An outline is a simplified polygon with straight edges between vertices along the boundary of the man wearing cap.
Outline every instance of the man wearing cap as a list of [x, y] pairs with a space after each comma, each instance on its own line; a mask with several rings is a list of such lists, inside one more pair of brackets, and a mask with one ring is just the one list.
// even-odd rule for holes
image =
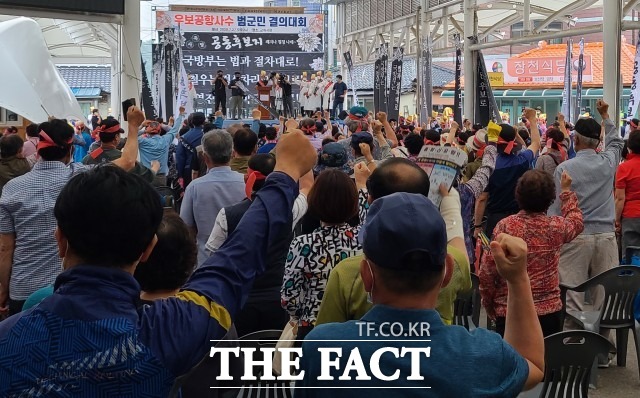
[[[597, 104], [597, 108], [603, 120], [605, 132], [605, 150], [599, 153], [595, 151], [601, 140], [601, 127], [593, 118], [582, 118], [577, 121], [574, 129], [576, 157], [560, 164], [555, 171], [556, 192], [561, 192], [560, 187], [561, 174], [565, 171], [573, 177], [572, 189], [576, 192], [584, 219], [584, 231], [571, 242], [564, 245], [562, 250], [559, 264], [560, 282], [569, 285], [575, 286], [598, 274], [618, 265], [618, 251], [614, 227], [615, 211], [613, 192], [614, 179], [624, 143], [615, 124], [609, 118], [608, 109], [609, 105], [601, 99]], [[567, 310], [582, 311], [584, 304], [584, 293], [567, 292]], [[597, 291], [591, 297], [594, 309], [599, 310], [602, 306], [604, 297], [601, 291]], [[548, 211], [548, 215], [560, 215], [560, 201], [558, 197]], [[577, 328], [569, 319], [565, 323], [566, 328]]]
[[[447, 253], [447, 233], [445, 223], [435, 206], [422, 194], [396, 193], [374, 201], [359, 236], [364, 252], [360, 270], [364, 284], [374, 307], [358, 321], [316, 326], [303, 343], [303, 351], [300, 363], [305, 377], [296, 387], [320, 387], [324, 388], [302, 388], [296, 391], [296, 397], [325, 397], [331, 387], [367, 387], [367, 397], [403, 396], [404, 388], [413, 388], [412, 396], [482, 397], [516, 397], [523, 389], [530, 389], [543, 379], [544, 347], [542, 333], [537, 319], [526, 268], [526, 242], [502, 233], [490, 246], [498, 260], [497, 266], [509, 285], [507, 329], [504, 340], [498, 335], [485, 329], [476, 329], [471, 333], [461, 326], [445, 326], [435, 309], [440, 289], [449, 283], [453, 270], [453, 259]], [[354, 396], [348, 388], [335, 389], [330, 392], [333, 398]], [[352, 358], [357, 355], [362, 359], [363, 367], [353, 366]], [[333, 350], [332, 355], [320, 354], [321, 350]]]

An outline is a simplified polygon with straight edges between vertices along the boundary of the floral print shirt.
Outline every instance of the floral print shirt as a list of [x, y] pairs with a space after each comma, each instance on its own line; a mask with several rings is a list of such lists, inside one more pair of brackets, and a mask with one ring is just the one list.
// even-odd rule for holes
[[315, 324], [319, 308], [331, 270], [341, 261], [347, 258], [362, 254], [362, 249], [357, 238], [360, 228], [363, 224], [369, 207], [368, 200], [368, 194], [366, 190], [360, 190], [358, 195], [360, 224], [354, 228], [345, 223], [340, 225], [319, 227], [311, 233], [297, 237], [292, 242], [287, 256], [281, 292], [281, 303], [292, 318], [298, 320], [299, 326], [309, 326]]
[[[566, 243], [570, 242], [582, 232], [584, 227], [582, 211], [578, 207], [578, 199], [575, 192], [563, 192], [560, 196], [562, 204], [562, 216], [548, 216], [543, 213], [530, 214], [523, 211], [502, 220], [496, 225], [493, 235], [494, 239], [501, 233], [505, 233], [522, 238], [528, 245], [527, 270], [530, 279], [535, 308], [539, 316], [553, 313], [562, 310], [562, 305], [559, 284], [559, 275], [558, 266], [561, 248]], [[498, 274], [494, 260], [490, 252], [485, 252], [482, 259], [479, 275], [482, 304], [491, 318], [506, 316], [507, 300], [507, 285], [505, 280]]]

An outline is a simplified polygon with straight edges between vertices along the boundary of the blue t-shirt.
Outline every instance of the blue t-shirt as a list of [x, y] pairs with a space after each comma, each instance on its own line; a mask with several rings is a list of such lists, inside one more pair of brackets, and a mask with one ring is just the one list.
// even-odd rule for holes
[[344, 97], [340, 97], [346, 94], [347, 88], [347, 87], [346, 83], [342, 82], [338, 83], [336, 83], [334, 87], [335, 93], [335, 102], [340, 103], [340, 102], [344, 102]]
[[276, 143], [266, 143], [258, 149], [257, 153], [260, 154], [270, 153], [276, 145]]
[[514, 214], [519, 211], [519, 207], [515, 199], [515, 190], [518, 180], [525, 172], [529, 170], [534, 159], [534, 153], [527, 148], [516, 155], [511, 155], [499, 154], [496, 159], [496, 164], [495, 169], [489, 180], [489, 183], [485, 191], [489, 193], [489, 197], [486, 209], [486, 214], [497, 214], [501, 213]]
[[[367, 398], [381, 398], [406, 396], [419, 397], [506, 397], [515, 397], [521, 392], [528, 377], [529, 369], [527, 361], [521, 356], [496, 333], [483, 329], [477, 329], [471, 332], [460, 326], [448, 326], [444, 324], [436, 310], [403, 310], [380, 305], [376, 305], [358, 321], [325, 324], [315, 327], [307, 336], [303, 344], [303, 354], [300, 360], [301, 369], [305, 371], [304, 380], [296, 382], [296, 387], [370, 387], [365, 390], [346, 388], [296, 388], [295, 398], [313, 397], [352, 398], [355, 391], [366, 391]], [[431, 348], [430, 357], [420, 353], [420, 374], [425, 380], [413, 381], [407, 380], [412, 371], [410, 354], [397, 358], [390, 352], [383, 353], [378, 361], [381, 373], [388, 376], [399, 370], [398, 380], [385, 381], [374, 378], [370, 363], [371, 357], [376, 350], [387, 347], [402, 348]], [[317, 381], [321, 371], [320, 347], [342, 347], [338, 370], [331, 368], [332, 381]], [[358, 373], [354, 370], [349, 373], [351, 380], [340, 380], [350, 356], [356, 347], [371, 380], [355, 380]], [[421, 327], [410, 329], [410, 325], [428, 323], [428, 335], [421, 331]], [[385, 335], [401, 333], [402, 337], [382, 337], [376, 334], [378, 330], [386, 330]], [[367, 328], [361, 321], [374, 326], [367, 334]], [[332, 354], [330, 360], [336, 359], [336, 354]], [[403, 337], [407, 332], [413, 337]], [[387, 321], [387, 326], [379, 329]]]

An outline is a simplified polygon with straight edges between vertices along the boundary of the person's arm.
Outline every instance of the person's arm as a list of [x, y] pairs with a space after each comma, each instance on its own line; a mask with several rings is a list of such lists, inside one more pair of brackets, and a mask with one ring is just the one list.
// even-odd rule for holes
[[228, 87], [228, 83], [227, 79], [223, 77], [221, 80], [222, 80], [222, 83], [226, 89]]
[[[498, 274], [495, 262], [491, 251], [483, 251], [478, 272], [479, 282], [479, 289], [481, 296], [482, 305], [485, 309], [489, 318], [495, 320], [496, 316], [495, 308], [496, 282], [501, 279], [500, 275]], [[496, 236], [505, 232], [505, 222], [503, 220], [498, 223], [494, 229]], [[481, 244], [479, 240], [477, 244]]]
[[482, 159], [482, 165], [477, 170], [471, 179], [470, 179], [464, 184], [469, 187], [473, 193], [476, 200], [486, 188], [488, 186], [489, 180], [495, 168], [497, 153], [496, 147], [492, 145], [486, 145]]
[[355, 179], [356, 187], [358, 191], [358, 212], [360, 223], [360, 225], [364, 225], [369, 208], [369, 204], [368, 200], [369, 196], [368, 191], [366, 186], [366, 182], [373, 171], [361, 162], [354, 166], [354, 175]]
[[524, 388], [526, 390], [531, 389], [543, 379], [544, 373], [544, 339], [534, 304], [529, 277], [527, 273], [527, 244], [521, 239], [505, 234], [499, 234], [497, 239], [491, 242], [491, 251], [495, 261], [498, 272], [502, 278], [506, 280], [508, 290], [506, 323], [504, 340], [516, 350], [528, 363], [529, 371]]
[[197, 227], [193, 207], [193, 197], [194, 185], [189, 185], [186, 189], [183, 198], [180, 209], [180, 217], [185, 223], [188, 227], [194, 238], [197, 236]]
[[395, 132], [388, 122], [388, 115], [384, 112], [378, 112], [377, 116], [377, 120], [379, 120], [383, 125], [386, 138], [391, 142], [391, 146], [394, 148], [398, 146], [398, 141]]
[[136, 165], [138, 154], [138, 136], [136, 133], [144, 119], [144, 113], [138, 108], [132, 105], [127, 112], [128, 128], [129, 133], [125, 145], [122, 150], [122, 156], [111, 163], [127, 171], [133, 169]]
[[570, 135], [566, 127], [565, 116], [561, 113], [559, 111], [558, 116], [559, 129], [564, 135], [565, 139], [569, 139], [570, 141]]
[[183, 120], [186, 115], [184, 107], [180, 107], [179, 110], [179, 115], [178, 117], [173, 124], [171, 128], [164, 136], [165, 139], [167, 143], [167, 145], [170, 145], [173, 141], [178, 133], [182, 125]]
[[536, 113], [535, 109], [527, 108], [525, 111], [525, 116], [530, 123], [530, 131], [531, 145], [527, 148], [532, 151], [535, 158], [539, 152], [541, 147], [541, 143], [540, 134], [536, 121]]
[[226, 240], [228, 236], [228, 226], [226, 217], [226, 213], [223, 207], [219, 212], [216, 218], [212, 231], [208, 240], [206, 244], [206, 249], [212, 254], [216, 252], [222, 245]]
[[442, 199], [440, 206], [440, 213], [446, 224], [447, 236], [447, 243], [461, 251], [468, 262], [469, 261], [464, 238], [463, 222], [461, 212], [461, 205], [459, 193], [453, 188], [449, 189], [444, 183], [439, 188]]
[[610, 160], [611, 166], [615, 168], [619, 165], [621, 158], [621, 154], [624, 143], [623, 139], [620, 136], [620, 131], [611, 119], [610, 119], [608, 111], [609, 105], [602, 100], [598, 100], [596, 105], [597, 109], [601, 116], [605, 131], [605, 150], [602, 154]]
[[571, 191], [571, 178], [565, 170], [561, 177], [561, 190], [560, 199], [562, 203], [563, 228], [562, 229], [564, 236], [564, 242], [566, 243], [570, 242], [584, 230], [583, 216], [582, 212], [578, 206], [578, 199], [576, 193]]
[[76, 130], [76, 131], [73, 137], [73, 144], [76, 145], [81, 146], [85, 146], [86, 144], [84, 138], [81, 133]]
[[0, 314], [8, 314], [9, 306], [9, 284], [13, 261], [13, 257], [15, 248], [15, 240], [16, 238], [15, 233], [2, 233], [0, 236]]
[[454, 121], [452, 121], [450, 127], [449, 133], [448, 134], [446, 143], [450, 146], [455, 146], [454, 141], [455, 135], [459, 129], [459, 125]]
[[[374, 137], [378, 143], [380, 151], [380, 159], [376, 159], [379, 161], [383, 161], [392, 157], [393, 157], [389, 144], [384, 135], [382, 131], [383, 129], [383, 124], [376, 120], [373, 123], [373, 131]], [[375, 169], [375, 161], [373, 165]], [[374, 170], [370, 168], [371, 172]]]
[[483, 220], [487, 204], [489, 197], [489, 192], [482, 192], [478, 198], [477, 198], [474, 215], [474, 238], [483, 228]]
[[299, 183], [299, 187], [300, 193], [306, 196], [308, 195], [314, 183], [314, 176], [312, 171], [310, 171], [310, 172], [306, 174], [300, 179]]

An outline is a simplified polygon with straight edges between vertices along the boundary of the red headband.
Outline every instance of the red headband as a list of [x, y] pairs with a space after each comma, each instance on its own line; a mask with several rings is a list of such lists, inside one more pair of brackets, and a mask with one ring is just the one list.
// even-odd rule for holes
[[252, 197], [253, 188], [256, 181], [262, 181], [268, 178], [259, 171], [255, 171], [248, 167], [247, 172], [247, 178], [246, 182], [245, 191], [246, 196], [250, 201]]
[[311, 126], [303, 126], [299, 127], [302, 128], [300, 129], [308, 133], [309, 136], [317, 131], [316, 125], [315, 124]]
[[435, 142], [428, 139], [424, 139], [424, 145], [438, 145]]
[[47, 148], [51, 147], [55, 147], [63, 149], [67, 146], [72, 144], [73, 140], [73, 137], [69, 138], [69, 140], [62, 144], [58, 144], [53, 141], [47, 133], [42, 130], [41, 129], [39, 133], [40, 139], [37, 146], [37, 151]]
[[362, 120], [362, 117], [354, 116], [356, 115], [349, 114], [348, 117], [349, 119], [354, 120], [358, 120], [358, 121]]
[[552, 139], [548, 139], [546, 143], [546, 147], [549, 148], [558, 150], [561, 153], [563, 161], [567, 159], [567, 152], [563, 143], [559, 143], [555, 141]]
[[504, 140], [502, 137], [499, 137], [497, 143], [498, 144], [506, 144], [506, 148], [504, 149], [504, 153], [508, 154], [512, 154], [511, 153], [515, 145], [515, 140], [509, 141]]
[[113, 126], [108, 128], [104, 125], [101, 125], [94, 129], [93, 133], [103, 133], [101, 132], [108, 133], [115, 133], [119, 131], [120, 129], [120, 124], [117, 124]]

